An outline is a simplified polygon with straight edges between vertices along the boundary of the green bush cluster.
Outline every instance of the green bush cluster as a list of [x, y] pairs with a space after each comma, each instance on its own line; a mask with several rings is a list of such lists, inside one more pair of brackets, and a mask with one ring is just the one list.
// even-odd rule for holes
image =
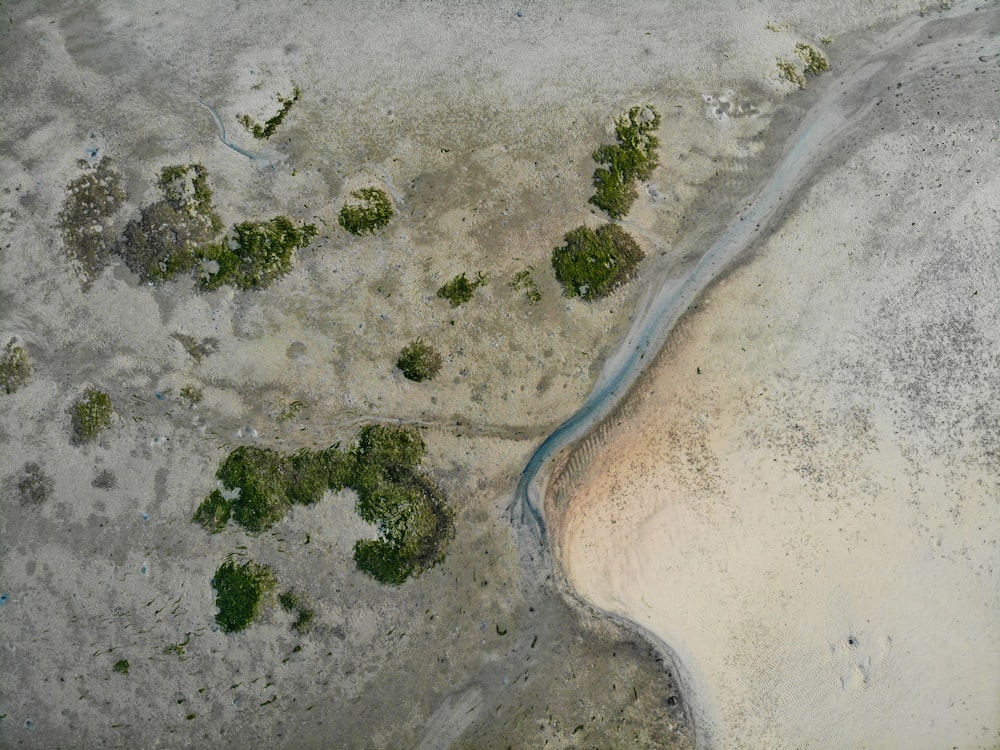
[[606, 211], [612, 218], [619, 219], [627, 214], [638, 194], [634, 181], [649, 179], [658, 163], [656, 150], [660, 144], [654, 133], [659, 127], [662, 118], [653, 105], [634, 106], [616, 121], [615, 130], [617, 144], [602, 144], [593, 154], [593, 159], [603, 166], [594, 171], [593, 183], [598, 191], [588, 201]]
[[352, 191], [350, 195], [354, 200], [345, 202], [339, 213], [338, 220], [341, 227], [355, 235], [373, 234], [385, 227], [391, 219], [394, 213], [391, 201], [385, 191], [374, 187], [369, 187]]
[[489, 280], [488, 276], [481, 272], [477, 273], [476, 281], [469, 281], [464, 272], [463, 272], [441, 286], [437, 291], [437, 296], [447, 300], [453, 309], [471, 300], [476, 289], [487, 284]]
[[69, 183], [66, 191], [67, 195], [59, 215], [59, 223], [68, 255], [80, 264], [84, 277], [84, 283], [88, 284], [101, 273], [110, 261], [116, 242], [116, 236], [113, 220], [126, 198], [121, 175], [113, 168], [109, 159], [103, 159], [93, 167], [84, 160], [79, 165], [87, 171]]
[[237, 121], [241, 124], [257, 139], [264, 140], [270, 138], [281, 124], [293, 106], [301, 97], [301, 90], [297, 85], [293, 85], [292, 93], [288, 98], [278, 94], [277, 98], [281, 106], [276, 114], [261, 125], [245, 114], [237, 116]]
[[120, 674], [128, 674], [130, 669], [130, 665], [129, 661], [125, 659], [121, 659], [116, 662], [113, 666], [113, 672]]
[[215, 620], [222, 631], [229, 633], [241, 631], [257, 616], [260, 602], [265, 594], [276, 586], [274, 575], [268, 566], [250, 561], [239, 564], [228, 558], [217, 570], [210, 583], [216, 592], [216, 604], [219, 610]]
[[73, 405], [71, 409], [72, 428], [74, 441], [78, 443], [85, 443], [93, 440], [110, 425], [113, 409], [111, 400], [107, 393], [94, 389], [88, 389], [82, 398]]
[[357, 511], [365, 520], [377, 526], [382, 536], [376, 540], [360, 540], [355, 546], [355, 557], [358, 567], [383, 582], [398, 584], [441, 561], [448, 543], [454, 535], [454, 517], [442, 492], [418, 468], [426, 447], [416, 430], [370, 424], [359, 431], [356, 447], [345, 451], [336, 446], [319, 451], [302, 450], [292, 455], [253, 446], [242, 446], [234, 450], [222, 463], [216, 475], [227, 489], [240, 491], [229, 501], [217, 489], [201, 502], [192, 519], [213, 533], [223, 529], [230, 516], [250, 533], [261, 533], [283, 518], [292, 505], [318, 503], [327, 489], [337, 491], [351, 487], [358, 495]]
[[32, 365], [25, 349], [18, 345], [17, 346], [12, 339], [0, 355], [0, 386], [7, 395], [13, 393], [26, 383], [32, 372]]
[[292, 624], [292, 629], [301, 634], [306, 633], [311, 627], [316, 612], [310, 607], [299, 594], [291, 591], [287, 591], [280, 594], [278, 598], [279, 603], [284, 610], [289, 612], [296, 611], [296, 619]]
[[557, 280], [562, 284], [565, 296], [570, 297], [580, 296], [589, 301], [604, 297], [617, 287], [634, 277], [639, 263], [644, 257], [644, 253], [632, 237], [618, 225], [609, 223], [594, 230], [582, 225], [564, 235], [564, 245], [553, 249], [552, 262]]
[[806, 84], [806, 80], [803, 74], [798, 69], [793, 62], [784, 59], [779, 57], [776, 62], [779, 74], [779, 78], [788, 82], [796, 85], [800, 88], [805, 88]]
[[215, 289], [227, 283], [242, 289], [262, 289], [291, 270], [295, 251], [307, 246], [317, 234], [317, 226], [310, 224], [296, 225], [289, 217], [279, 216], [267, 221], [247, 221], [235, 225], [231, 237], [220, 243], [205, 247], [199, 253], [202, 271], [200, 278], [203, 289]]
[[433, 378], [439, 373], [442, 366], [442, 357], [431, 345], [418, 338], [405, 347], [401, 352], [397, 361], [397, 366], [407, 379], [417, 382], [422, 382]]

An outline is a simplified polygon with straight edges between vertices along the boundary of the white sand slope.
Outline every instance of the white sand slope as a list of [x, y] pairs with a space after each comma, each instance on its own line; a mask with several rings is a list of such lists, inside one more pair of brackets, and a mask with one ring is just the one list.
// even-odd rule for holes
[[998, 82], [995, 9], [988, 15], [965, 17], [967, 38], [944, 24], [929, 27], [920, 44], [942, 46], [895, 62], [898, 87], [871, 89], [878, 106], [755, 259], [716, 286], [674, 334], [656, 370], [635, 395], [636, 417], [616, 428], [573, 493], [556, 537], [569, 583], [597, 606], [636, 621], [673, 649], [686, 670], [701, 746], [723, 748], [992, 748], [1000, 746], [1000, 414], [996, 401], [1000, 354], [1000, 211], [996, 112], [975, 102]]

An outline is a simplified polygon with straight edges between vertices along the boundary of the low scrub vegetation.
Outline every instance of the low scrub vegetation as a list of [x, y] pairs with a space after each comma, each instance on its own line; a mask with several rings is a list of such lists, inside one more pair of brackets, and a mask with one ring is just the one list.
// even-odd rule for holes
[[598, 190], [589, 202], [606, 211], [612, 218], [619, 219], [627, 214], [638, 195], [635, 181], [649, 179], [658, 164], [657, 149], [660, 143], [654, 134], [662, 121], [659, 112], [651, 105], [633, 107], [616, 121], [615, 130], [617, 143], [601, 145], [593, 154], [594, 160], [603, 165], [594, 171], [593, 184]]
[[339, 212], [338, 221], [341, 227], [354, 235], [374, 234], [386, 226], [392, 218], [394, 213], [391, 201], [385, 191], [374, 187], [369, 187], [352, 191], [350, 195], [351, 199], [344, 204]]
[[644, 253], [632, 237], [618, 225], [609, 223], [600, 227], [595, 231], [583, 225], [565, 234], [563, 245], [554, 249], [552, 255], [552, 263], [556, 277], [563, 287], [564, 295], [568, 297], [579, 296], [589, 301], [604, 297], [636, 275], [639, 262], [644, 258]]
[[212, 586], [216, 592], [216, 604], [219, 610], [216, 616], [216, 621], [222, 631], [228, 633], [242, 631], [257, 617], [261, 601], [266, 593], [276, 587], [274, 575], [268, 566], [249, 561], [240, 564], [229, 558], [217, 570], [211, 581]]

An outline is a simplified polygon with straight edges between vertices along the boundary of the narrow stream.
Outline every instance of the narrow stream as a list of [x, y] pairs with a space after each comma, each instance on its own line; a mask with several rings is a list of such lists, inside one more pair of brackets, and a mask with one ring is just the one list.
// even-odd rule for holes
[[[769, 234], [783, 207], [810, 178], [819, 162], [831, 153], [835, 141], [870, 112], [879, 98], [870, 82], [885, 65], [887, 56], [911, 42], [931, 18], [914, 18], [894, 28], [890, 44], [876, 49], [868, 61], [854, 64], [838, 78], [831, 76], [824, 82], [825, 92], [807, 114], [786, 147], [777, 167], [746, 209], [733, 219], [685, 278], [666, 277], [653, 294], [640, 301], [631, 327], [617, 351], [606, 361], [596, 385], [580, 409], [557, 428], [538, 447], [524, 468], [508, 511], [513, 521], [532, 527], [542, 547], [546, 550], [546, 528], [543, 505], [545, 491], [557, 454], [582, 439], [607, 416], [628, 393], [648, 362], [664, 343], [673, 327], [702, 291], [755, 242]], [[973, 3], [964, 3], [962, 11], [950, 11], [949, 18], [976, 10]]]

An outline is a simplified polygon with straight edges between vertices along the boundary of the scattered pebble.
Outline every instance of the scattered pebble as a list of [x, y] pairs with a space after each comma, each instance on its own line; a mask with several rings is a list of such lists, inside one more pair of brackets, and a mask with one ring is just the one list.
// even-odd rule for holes
[[6, 593], [2, 593], [4, 594], [0, 594], [0, 606], [1, 606], [9, 599], [9, 595]]

